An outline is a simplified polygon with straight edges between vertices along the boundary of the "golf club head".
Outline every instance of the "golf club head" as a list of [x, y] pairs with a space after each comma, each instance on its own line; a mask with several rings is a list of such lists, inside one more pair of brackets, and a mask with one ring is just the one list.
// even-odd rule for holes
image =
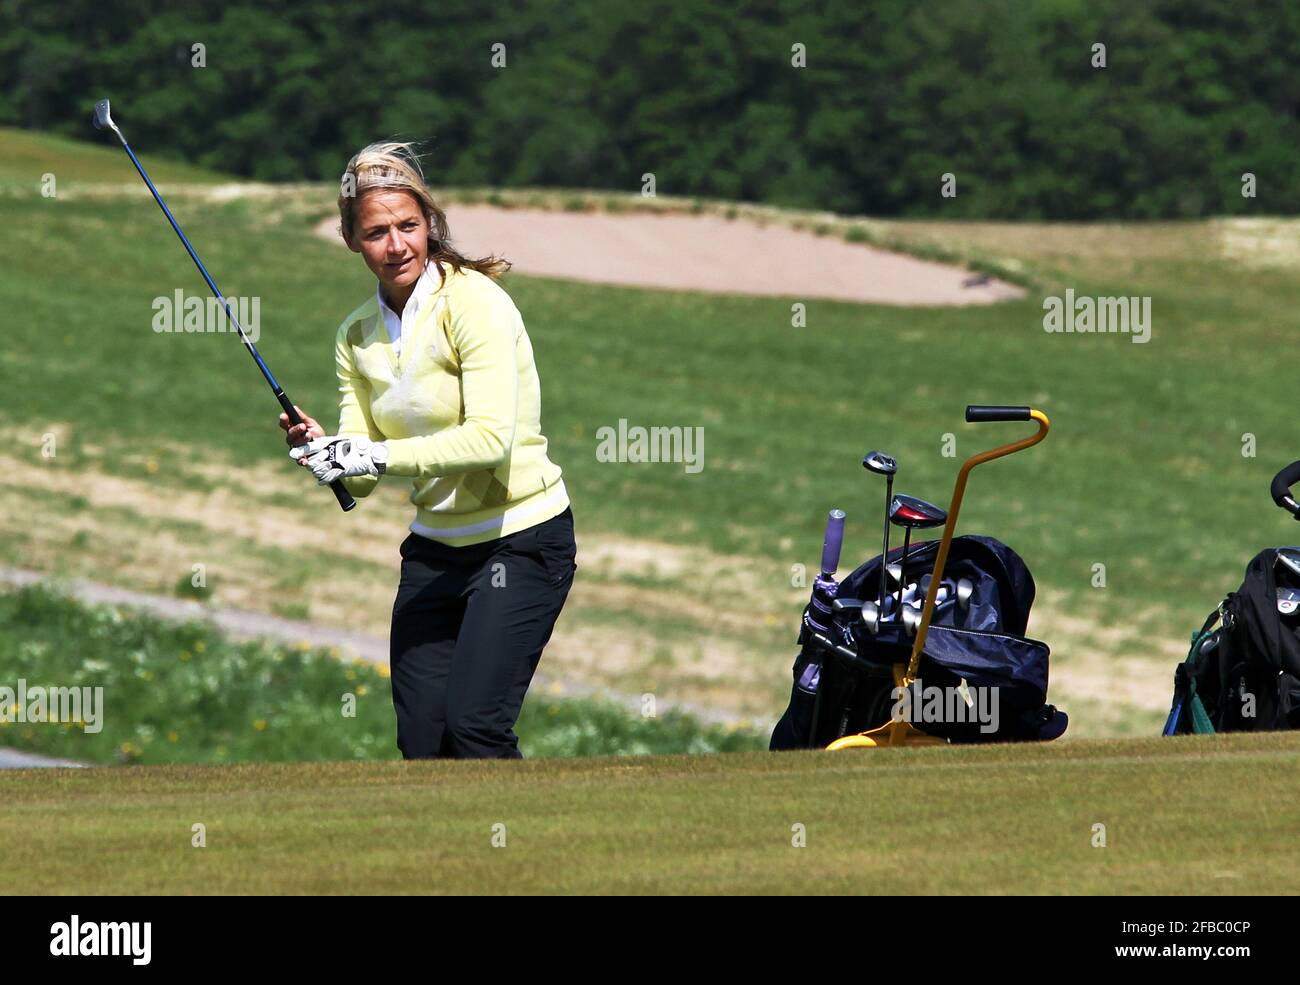
[[847, 598], [836, 598], [832, 603], [831, 607], [833, 612], [841, 614], [846, 614], [851, 615], [853, 611], [860, 610], [865, 606], [862, 600]]
[[1276, 592], [1277, 596], [1277, 611], [1284, 616], [1293, 616], [1300, 610], [1300, 590], [1289, 588], [1278, 588]]
[[890, 580], [896, 585], [899, 581], [901, 576], [901, 565], [897, 562], [892, 562], [886, 565], [886, 571]]
[[956, 588], [956, 600], [959, 607], [964, 611], [968, 606], [971, 598], [973, 594], [974, 586], [970, 580], [965, 578], [961, 578], [957, 581]]
[[1300, 580], [1300, 548], [1287, 547], [1278, 549], [1276, 556], [1275, 574], [1292, 576]]
[[897, 473], [897, 462], [893, 457], [881, 451], [875, 450], [865, 454], [862, 464], [864, 468], [877, 474], [891, 476]]
[[[926, 573], [921, 576], [919, 583], [920, 590], [923, 595], [928, 593], [932, 582], [932, 573]], [[945, 578], [940, 581], [940, 593], [952, 594], [956, 589], [950, 579]]]
[[95, 103], [94, 110], [93, 123], [96, 128], [101, 130], [106, 129], [112, 129], [116, 131], [116, 127], [112, 120], [110, 112], [110, 101], [106, 98]]
[[891, 524], [909, 529], [925, 529], [943, 526], [947, 521], [947, 512], [941, 508], [912, 496], [897, 493], [890, 504], [889, 517]]
[[922, 620], [922, 616], [920, 610], [905, 605], [902, 610], [902, 620], [906, 632], [909, 637], [914, 637], [919, 627]]
[[878, 634], [882, 618], [879, 606], [874, 602], [868, 601], [863, 604], [861, 608], [861, 619], [867, 631], [874, 635]]

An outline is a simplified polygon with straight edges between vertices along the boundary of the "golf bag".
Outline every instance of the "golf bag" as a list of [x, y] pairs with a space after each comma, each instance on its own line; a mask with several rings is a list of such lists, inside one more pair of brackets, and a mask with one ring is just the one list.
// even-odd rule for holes
[[[924, 687], [969, 695], [968, 688], [979, 688], [996, 713], [991, 720], [949, 720], [922, 725], [925, 732], [956, 742], [1040, 740], [1057, 738], [1069, 723], [1066, 714], [1046, 704], [1049, 651], [1047, 644], [1024, 637], [1035, 592], [1034, 580], [1021, 558], [1008, 546], [992, 538], [968, 535], [953, 538], [943, 574], [945, 582], [967, 579], [973, 588], [964, 607], [951, 598], [935, 610], [917, 676]], [[815, 594], [804, 612], [790, 703], [772, 733], [770, 749], [822, 748], [843, 735], [864, 731], [889, 721], [899, 695], [895, 693], [894, 664], [907, 662], [913, 641], [903, 623], [885, 620], [873, 634], [854, 607], [837, 612]], [[874, 599], [878, 594], [882, 557], [874, 557], [841, 581], [835, 594], [838, 599]], [[908, 556], [909, 576], [933, 569], [939, 541], [914, 544]], [[901, 559], [901, 550], [891, 550], [886, 561], [891, 564]]]
[[1300, 729], [1300, 610], [1300, 548], [1271, 548], [1258, 553], [1248, 565], [1240, 589], [1229, 594], [1193, 637], [1189, 656], [1175, 669], [1173, 701], [1163, 735]]

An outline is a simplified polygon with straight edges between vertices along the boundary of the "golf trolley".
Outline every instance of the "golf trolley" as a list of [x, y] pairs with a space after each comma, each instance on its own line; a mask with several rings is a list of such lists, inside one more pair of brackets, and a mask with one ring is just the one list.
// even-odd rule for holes
[[[897, 461], [877, 450], [863, 457], [863, 467], [886, 478], [884, 541], [881, 557], [869, 560], [840, 582], [835, 580], [843, 539], [845, 513], [833, 509], [828, 518], [821, 565], [802, 623], [791, 704], [772, 736], [772, 749], [809, 748], [843, 749], [946, 744], [950, 742], [1054, 738], [1065, 730], [1067, 716], [1046, 704], [1048, 647], [1024, 636], [1035, 586], [1026, 566], [1010, 548], [988, 537], [953, 536], [970, 474], [979, 465], [1031, 447], [1045, 437], [1051, 425], [1045, 413], [1028, 407], [968, 406], [965, 419], [972, 423], [1034, 421], [1039, 428], [1033, 436], [971, 456], [960, 468], [948, 510], [892, 491]], [[997, 690], [1007, 713], [997, 728], [977, 729], [968, 721], [936, 723], [898, 709], [917, 711], [921, 679], [947, 685], [973, 707], [971, 692]], [[911, 531], [944, 527], [941, 539], [913, 546]], [[891, 526], [905, 530], [902, 551], [889, 551]]]

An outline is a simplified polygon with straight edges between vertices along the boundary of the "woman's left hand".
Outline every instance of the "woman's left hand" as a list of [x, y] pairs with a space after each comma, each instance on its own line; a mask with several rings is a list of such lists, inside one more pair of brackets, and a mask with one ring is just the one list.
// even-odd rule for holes
[[303, 466], [310, 468], [321, 485], [328, 485], [340, 478], [359, 476], [379, 476], [384, 474], [388, 460], [387, 447], [381, 442], [373, 442], [368, 438], [356, 436], [325, 436], [291, 449], [290, 456]]

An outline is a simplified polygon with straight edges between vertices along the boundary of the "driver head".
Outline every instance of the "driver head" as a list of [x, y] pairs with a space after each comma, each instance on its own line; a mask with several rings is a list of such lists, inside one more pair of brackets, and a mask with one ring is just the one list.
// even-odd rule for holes
[[895, 459], [882, 451], [870, 451], [863, 459], [863, 467], [877, 474], [892, 476], [897, 472], [897, 464]]
[[911, 496], [899, 494], [893, 497], [890, 507], [889, 518], [891, 523], [898, 526], [913, 529], [921, 529], [937, 527], [945, 524], [947, 520], [947, 512], [939, 507]]

